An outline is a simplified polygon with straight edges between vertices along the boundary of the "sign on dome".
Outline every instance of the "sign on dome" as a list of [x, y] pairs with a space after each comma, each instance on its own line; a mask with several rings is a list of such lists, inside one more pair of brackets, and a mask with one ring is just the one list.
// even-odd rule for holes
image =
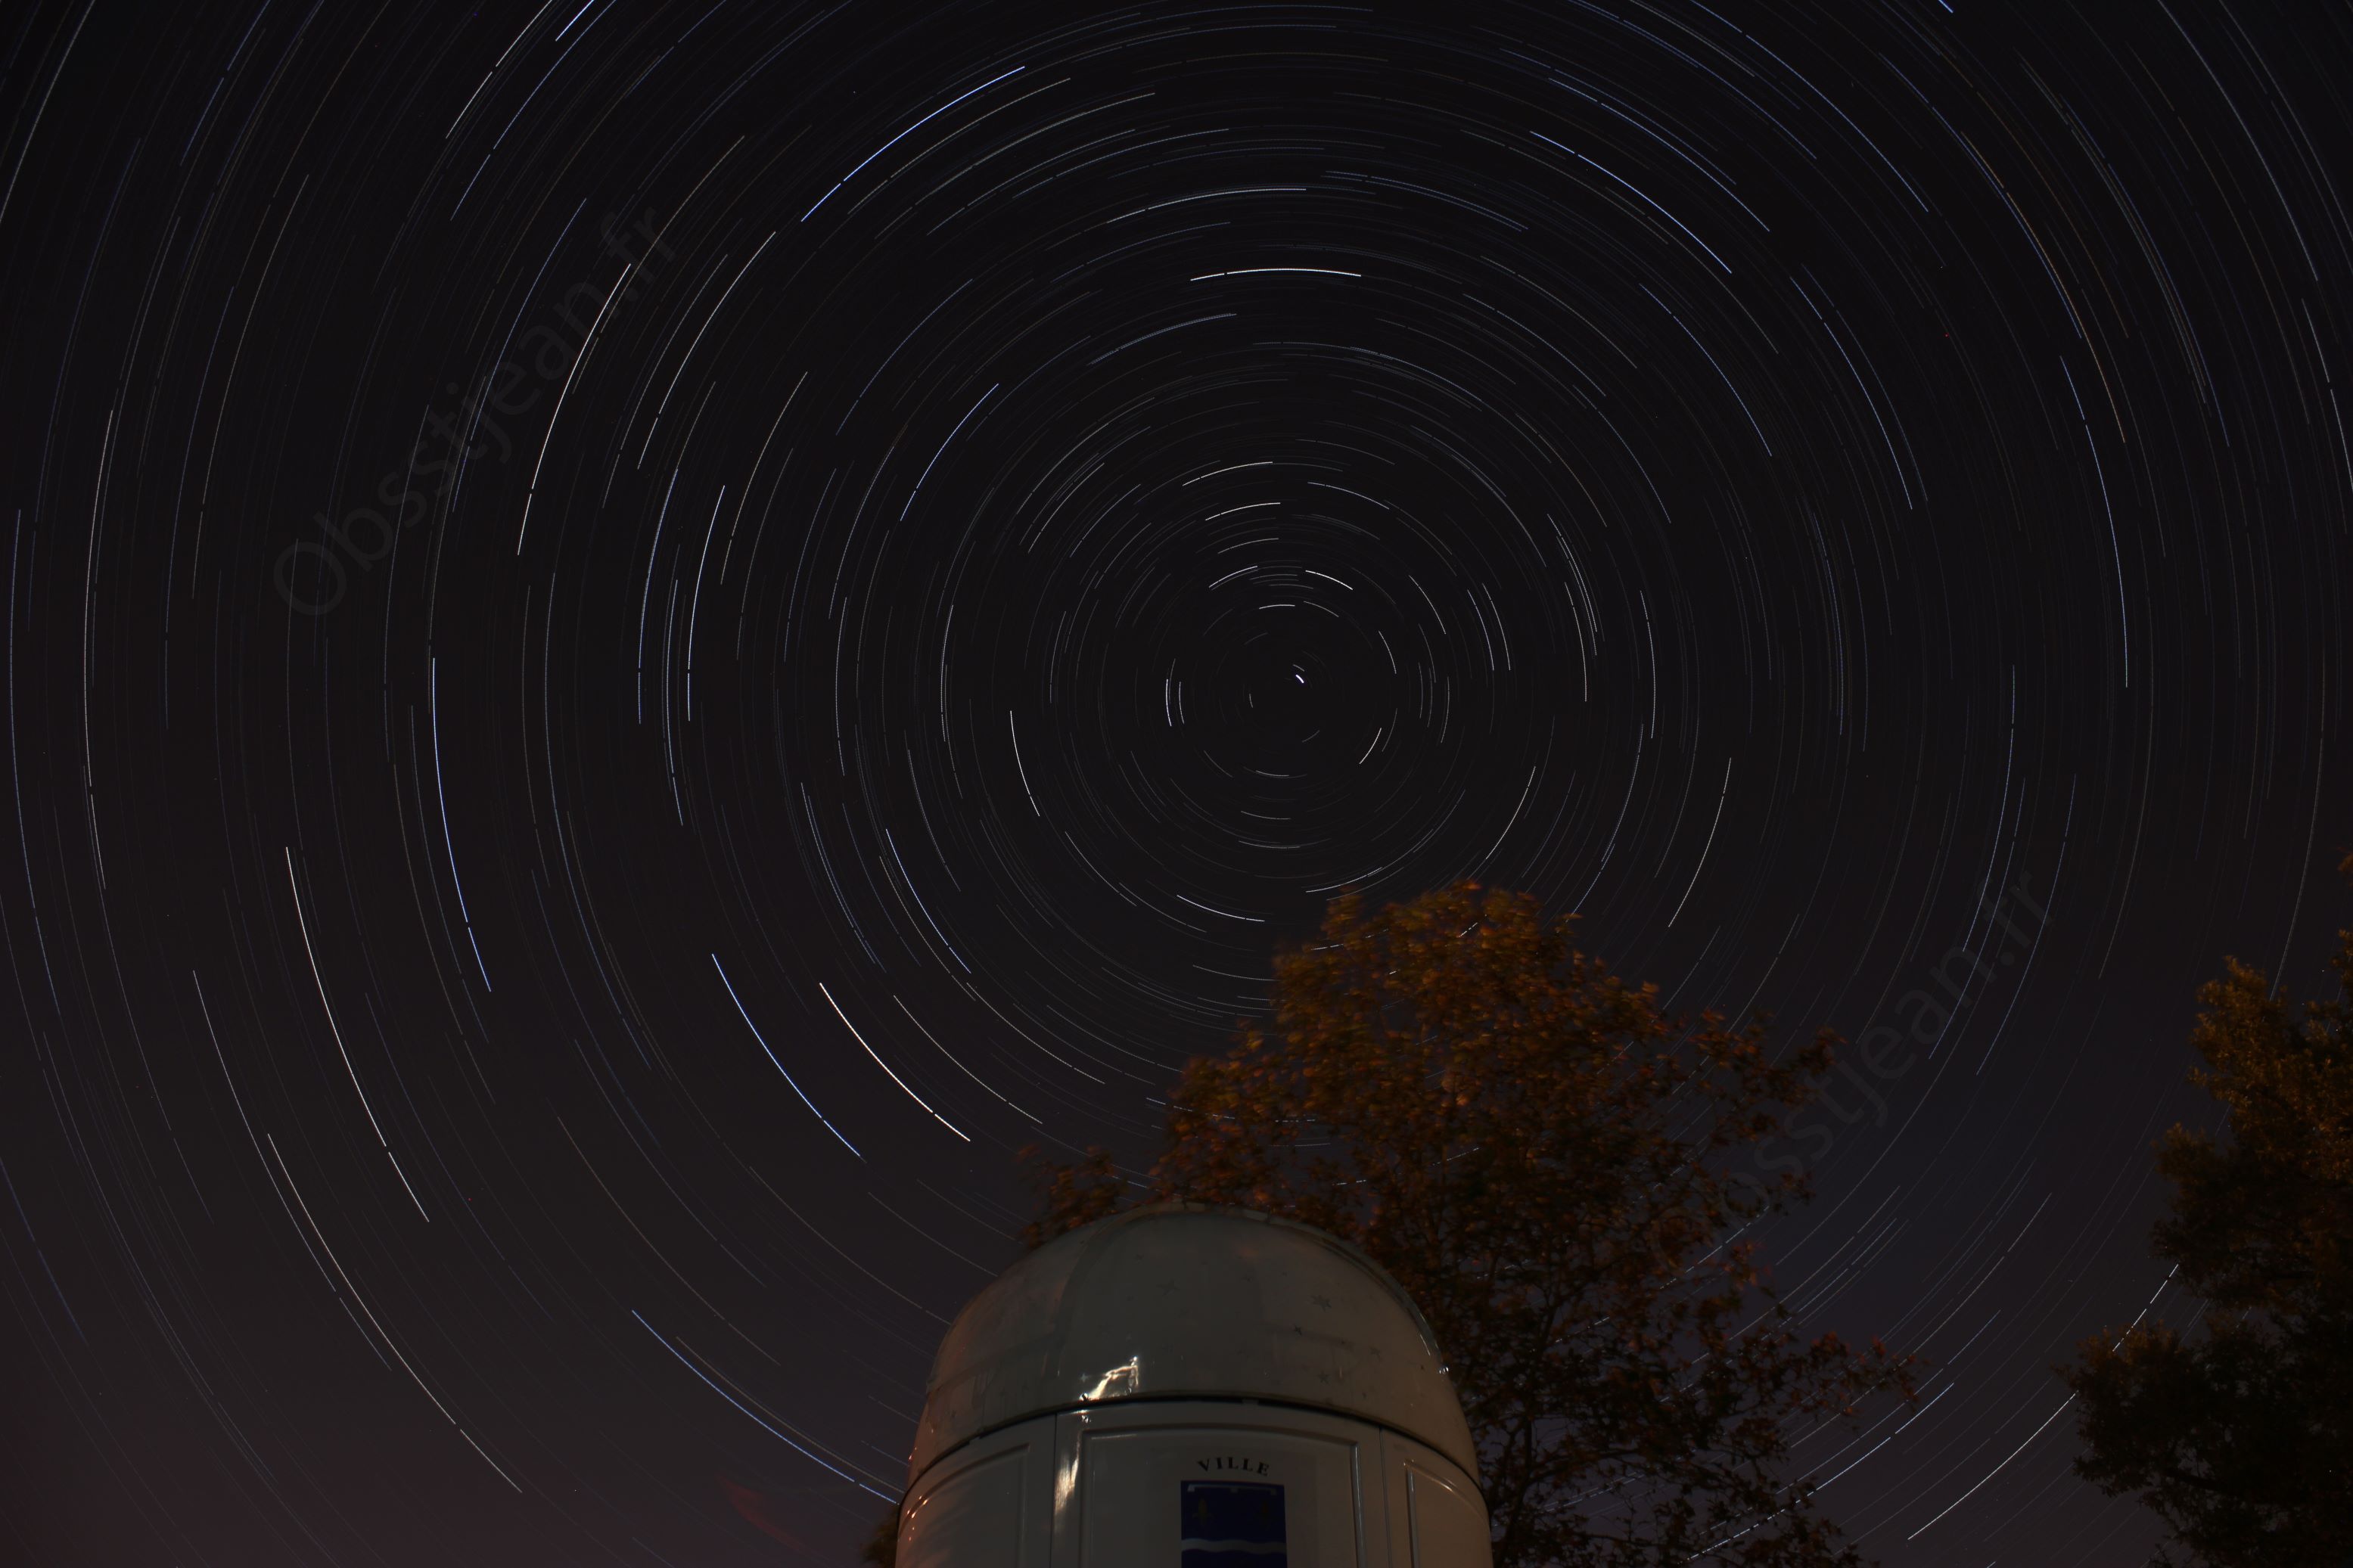
[[1181, 1481], [1181, 1568], [1288, 1568], [1283, 1487], [1279, 1483], [1187, 1480]]

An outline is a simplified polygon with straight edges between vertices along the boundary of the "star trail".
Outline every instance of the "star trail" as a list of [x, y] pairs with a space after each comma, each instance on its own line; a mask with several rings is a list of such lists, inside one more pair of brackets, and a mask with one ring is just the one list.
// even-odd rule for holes
[[1471, 877], [1580, 914], [1584, 942], [1668, 1000], [1850, 1039], [1827, 1097], [1757, 1155], [1820, 1193], [1758, 1238], [1805, 1329], [1880, 1336], [1925, 1358], [1921, 1402], [1798, 1447], [1866, 1555], [1935, 1568], [2145, 1562], [2154, 1521], [2077, 1481], [2062, 1363], [2080, 1338], [2177, 1300], [2147, 1250], [2153, 1137], [2212, 1108], [2183, 1086], [2194, 988], [2233, 953], [2313, 994], [2345, 891], [2353, 463], [2339, 374], [2353, 374], [2353, 12], [2281, 0], [1476, 5], [555, 4], [26, 3], [0, 17], [0, 524], [6, 530], [0, 1211], [0, 1556], [40, 1564], [844, 1563], [900, 1489], [932, 1350], [961, 1304], [1011, 1260], [1033, 1201], [1012, 1152], [1101, 1144], [1147, 1164], [1177, 1069], [1265, 1008], [1271, 954], [1345, 889], [1382, 901]]

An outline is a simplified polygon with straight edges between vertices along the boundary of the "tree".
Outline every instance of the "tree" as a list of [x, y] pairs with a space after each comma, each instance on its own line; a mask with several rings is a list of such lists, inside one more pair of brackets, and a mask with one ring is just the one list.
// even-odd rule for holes
[[860, 1550], [860, 1561], [875, 1568], [895, 1568], [897, 1539], [900, 1521], [900, 1510], [895, 1505], [880, 1519]]
[[[2228, 1138], [2176, 1125], [2157, 1145], [2156, 1166], [2175, 1186], [2170, 1214], [2155, 1226], [2151, 1244], [2203, 1318], [2203, 1331], [2187, 1335], [2160, 1321], [2107, 1331], [2084, 1342], [2066, 1378], [2081, 1401], [2079, 1474], [2112, 1495], [2136, 1490], [2168, 1526], [2178, 1548], [2221, 1568], [2288, 1568], [2344, 1563], [2353, 1536], [2353, 931], [2339, 931], [2337, 997], [2290, 1009], [2262, 973], [2228, 959], [2224, 976], [2203, 986], [2192, 1042], [2204, 1064], [2189, 1077], [2225, 1109]], [[2339, 869], [2353, 879], [2353, 856]]]
[[1731, 1154], [1774, 1132], [1831, 1065], [1830, 1034], [1774, 1061], [1761, 1025], [1667, 1018], [1652, 987], [1630, 985], [1572, 945], [1572, 920], [1545, 921], [1533, 899], [1465, 884], [1367, 914], [1354, 898], [1332, 904], [1319, 942], [1277, 957], [1271, 1028], [1245, 1027], [1230, 1055], [1191, 1061], [1173, 1096], [1165, 1150], [1136, 1194], [1100, 1149], [1072, 1165], [1048, 1166], [1045, 1212], [1025, 1236], [1033, 1246], [1130, 1202], [1181, 1198], [1257, 1209], [1315, 1225], [1363, 1246], [1420, 1304], [1447, 1354], [1479, 1451], [1499, 1568], [1556, 1563], [1620, 1568], [1704, 1559], [1754, 1568], [1810, 1568], [1860, 1561], [1811, 1504], [1811, 1483], [1785, 1475], [1791, 1435], [1821, 1420], [1846, 1420], [1874, 1390], [1912, 1395], [1905, 1364], [1876, 1344], [1858, 1355], [1832, 1335], [1801, 1343], [1741, 1230], [1808, 1194], [1794, 1173], [1772, 1187], [1727, 1170]]

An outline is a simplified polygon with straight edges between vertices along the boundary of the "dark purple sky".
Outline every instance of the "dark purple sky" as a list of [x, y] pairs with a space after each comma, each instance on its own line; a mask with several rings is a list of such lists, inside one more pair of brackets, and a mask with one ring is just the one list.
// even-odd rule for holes
[[2052, 1367], [2085, 1333], [2176, 1304], [2147, 1252], [2152, 1136], [2202, 1105], [2182, 1084], [2194, 985], [2235, 952], [2312, 993], [2345, 893], [2349, 451], [2339, 379], [2353, 374], [2346, 12], [2306, 4], [1997, 5], [1292, 6], [651, 5], [74, 4], [16, 5], [0, 21], [0, 428], [8, 804], [0, 813], [0, 1558], [83, 1564], [842, 1563], [897, 1487], [936, 1336], [1015, 1247], [1022, 1143], [1150, 1154], [1166, 1086], [1262, 1002], [1269, 955], [1345, 886], [1387, 900], [1469, 875], [1582, 911], [1588, 942], [1684, 1008], [1769, 1009], [1784, 1039], [1830, 1025], [1859, 1042], [1837, 1096], [1767, 1153], [1812, 1169], [1821, 1197], [1764, 1239], [1808, 1327], [1880, 1334], [1931, 1362], [1923, 1412], [1799, 1448], [1868, 1553], [1924, 1568], [2140, 1563], [2150, 1523], [2070, 1478], [2073, 1426]]

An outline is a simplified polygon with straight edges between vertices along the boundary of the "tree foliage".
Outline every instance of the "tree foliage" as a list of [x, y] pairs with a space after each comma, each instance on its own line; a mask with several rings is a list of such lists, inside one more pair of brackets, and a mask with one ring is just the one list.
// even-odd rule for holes
[[1369, 914], [1352, 898], [1332, 905], [1320, 941], [1277, 958], [1271, 1028], [1245, 1028], [1230, 1055], [1190, 1062], [1173, 1098], [1165, 1151], [1137, 1193], [1098, 1150], [1073, 1166], [1049, 1167], [1046, 1209], [1026, 1237], [1033, 1245], [1134, 1202], [1179, 1198], [1253, 1208], [1305, 1221], [1358, 1243], [1420, 1304], [1445, 1350], [1478, 1447], [1500, 1568], [1556, 1563], [1604, 1568], [1707, 1561], [1761, 1568], [1805, 1568], [1859, 1561], [1788, 1469], [1791, 1437], [1821, 1420], [1846, 1420], [1876, 1390], [1912, 1395], [1905, 1365], [1875, 1343], [1859, 1354], [1832, 1336], [1801, 1342], [1741, 1230], [1807, 1194], [1794, 1173], [1772, 1187], [1728, 1171], [1729, 1156], [1777, 1131], [1831, 1064], [1830, 1034], [1775, 1059], [1761, 1025], [1666, 1017], [1652, 987], [1631, 985], [1573, 946], [1571, 920], [1545, 921], [1533, 899], [1466, 884]]
[[2157, 1167], [2175, 1186], [2170, 1214], [2156, 1226], [2151, 1243], [2203, 1318], [2202, 1331], [2186, 1334], [2158, 1321], [2087, 1339], [2068, 1380], [2081, 1400], [2079, 1473], [2112, 1494], [2135, 1491], [2168, 1523], [2178, 1547], [2221, 1568], [2290, 1568], [2343, 1562], [2353, 1535], [2353, 931], [2339, 931], [2337, 997], [2291, 1009], [2262, 973], [2230, 960], [2224, 976], [2203, 986], [2192, 1042], [2204, 1064], [2189, 1077], [2226, 1110], [2227, 1137], [2176, 1126], [2157, 1146]]
[[875, 1568], [895, 1568], [897, 1542], [900, 1523], [900, 1510], [895, 1505], [881, 1517], [860, 1552], [860, 1561]]

